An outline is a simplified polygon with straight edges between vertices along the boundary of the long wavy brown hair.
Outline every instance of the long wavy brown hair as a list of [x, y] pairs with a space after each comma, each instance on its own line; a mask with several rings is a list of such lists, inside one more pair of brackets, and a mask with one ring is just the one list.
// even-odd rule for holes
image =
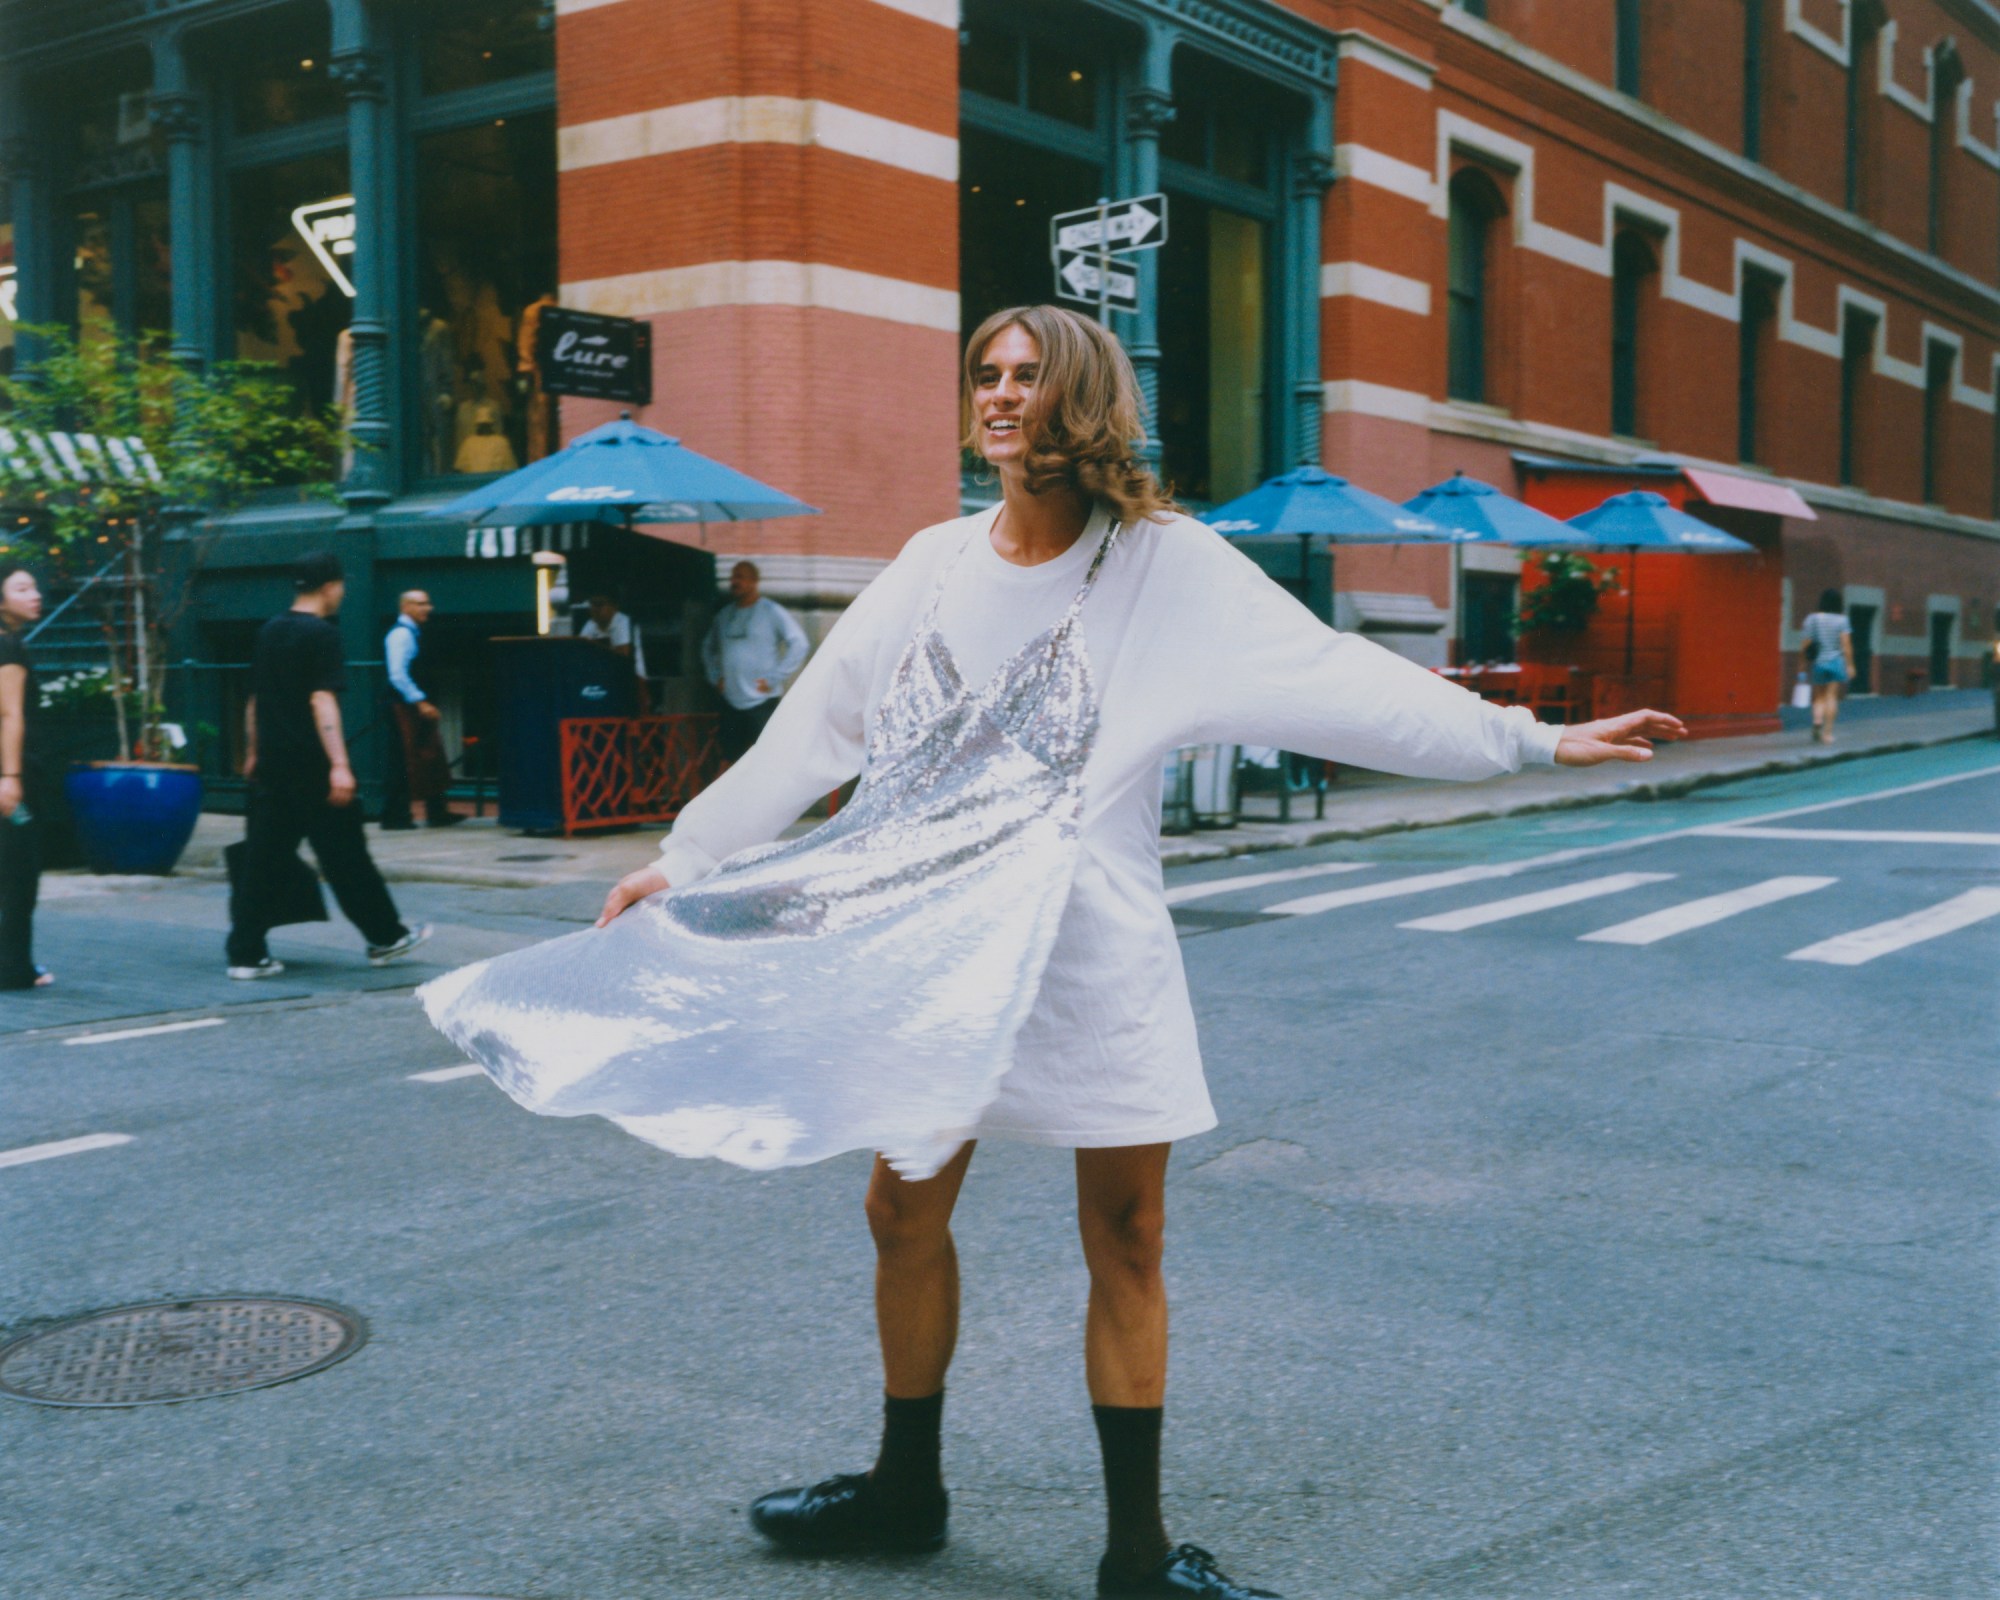
[[1139, 390], [1131, 362], [1117, 339], [1097, 323], [1051, 304], [1005, 308], [987, 317], [973, 333], [965, 349], [961, 401], [963, 447], [977, 454], [979, 433], [972, 400], [976, 374], [988, 344], [1007, 327], [1019, 326], [1035, 340], [1040, 356], [1033, 396], [1023, 415], [1026, 485], [1036, 495], [1058, 486], [1074, 489], [1090, 500], [1107, 502], [1117, 520], [1128, 524], [1179, 510], [1138, 452], [1145, 441]]

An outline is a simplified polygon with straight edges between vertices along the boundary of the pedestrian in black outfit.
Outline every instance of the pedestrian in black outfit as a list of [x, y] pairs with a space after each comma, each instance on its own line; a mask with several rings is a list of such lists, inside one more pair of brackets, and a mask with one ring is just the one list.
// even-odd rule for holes
[[228, 976], [244, 981], [273, 976], [285, 970], [268, 952], [268, 897], [302, 840], [307, 841], [343, 913], [363, 932], [371, 965], [383, 965], [407, 955], [431, 935], [429, 925], [406, 928], [367, 849], [353, 771], [348, 760], [337, 696], [346, 686], [340, 633], [333, 623], [345, 594], [341, 566], [332, 554], [317, 552], [301, 557], [293, 570], [297, 597], [291, 609], [265, 623], [257, 638], [247, 714], [249, 795], [246, 822], [244, 889], [227, 944]]
[[0, 563], [0, 990], [33, 989], [51, 984], [52, 976], [32, 961], [32, 919], [38, 896], [41, 820], [50, 802], [49, 787], [39, 757], [35, 732], [40, 697], [36, 676], [25, 649], [24, 636], [41, 615], [41, 595], [32, 573], [19, 563]]

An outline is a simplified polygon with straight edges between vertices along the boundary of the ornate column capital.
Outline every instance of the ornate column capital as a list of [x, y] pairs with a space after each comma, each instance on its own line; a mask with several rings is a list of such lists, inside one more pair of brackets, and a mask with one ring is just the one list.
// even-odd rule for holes
[[203, 105], [200, 97], [192, 92], [175, 91], [152, 94], [146, 106], [149, 121], [170, 143], [193, 142], [202, 136], [204, 126]]
[[342, 88], [350, 100], [362, 99], [382, 101], [387, 99], [387, 74], [385, 53], [376, 47], [362, 46], [337, 51], [329, 58], [328, 69], [330, 78]]
[[1318, 151], [1301, 151], [1292, 155], [1289, 175], [1291, 192], [1294, 197], [1304, 200], [1313, 199], [1324, 193], [1337, 180], [1334, 165], [1330, 156]]
[[1124, 112], [1125, 130], [1134, 139], [1158, 139], [1167, 124], [1174, 120], [1176, 114], [1170, 93], [1162, 88], [1139, 86], [1128, 90], [1125, 96]]

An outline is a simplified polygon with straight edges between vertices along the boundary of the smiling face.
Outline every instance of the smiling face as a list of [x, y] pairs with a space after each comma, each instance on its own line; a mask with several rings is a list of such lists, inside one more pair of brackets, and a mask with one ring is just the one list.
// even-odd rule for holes
[[24, 569], [10, 573], [0, 587], [0, 621], [11, 627], [26, 626], [38, 620], [42, 612], [42, 599], [33, 575]]
[[975, 420], [977, 449], [988, 462], [1003, 469], [1024, 460], [1028, 446], [1023, 424], [1040, 372], [1041, 351], [1033, 335], [1016, 323], [1001, 329], [986, 345], [972, 374], [971, 403]]

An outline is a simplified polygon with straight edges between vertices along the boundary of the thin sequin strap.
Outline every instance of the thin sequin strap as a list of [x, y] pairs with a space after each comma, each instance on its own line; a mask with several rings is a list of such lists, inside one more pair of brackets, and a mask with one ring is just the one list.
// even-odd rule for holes
[[1060, 631], [1066, 635], [1073, 625], [1097, 579], [1108, 555], [1124, 528], [1123, 523], [1114, 523], [1104, 537], [1088, 568], [1086, 575], [1062, 620]]

